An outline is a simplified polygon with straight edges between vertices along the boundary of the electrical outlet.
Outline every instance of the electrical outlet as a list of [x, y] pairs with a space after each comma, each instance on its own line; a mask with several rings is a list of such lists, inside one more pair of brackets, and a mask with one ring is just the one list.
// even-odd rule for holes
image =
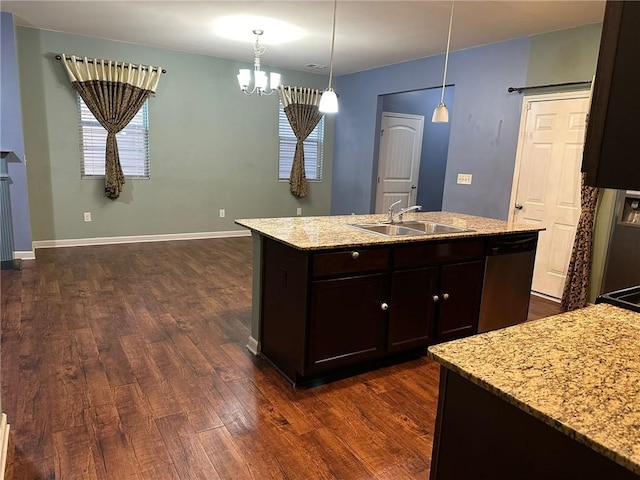
[[219, 216], [220, 218], [224, 218], [225, 216], [225, 209], [220, 209], [219, 212]]
[[472, 174], [458, 174], [457, 179], [457, 184], [461, 184], [470, 185], [472, 182]]
[[299, 217], [302, 213], [302, 208], [300, 207], [298, 207], [296, 211], [296, 213]]
[[84, 222], [91, 222], [92, 220], [91, 212], [84, 212]]

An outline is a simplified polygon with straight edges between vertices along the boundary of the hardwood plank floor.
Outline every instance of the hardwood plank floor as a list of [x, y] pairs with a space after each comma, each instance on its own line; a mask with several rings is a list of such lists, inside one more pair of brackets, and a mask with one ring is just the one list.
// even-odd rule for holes
[[[6, 479], [22, 480], [85, 479], [104, 480], [137, 479], [397, 479], [428, 478], [438, 389], [438, 364], [424, 358], [308, 389], [292, 389], [267, 362], [246, 352], [251, 313], [251, 239], [245, 238], [224, 239], [82, 247], [38, 250], [36, 261], [24, 261], [22, 271], [2, 271], [1, 286], [2, 330], [2, 405], [12, 426]], [[532, 297], [530, 319], [558, 312], [543, 299]]]

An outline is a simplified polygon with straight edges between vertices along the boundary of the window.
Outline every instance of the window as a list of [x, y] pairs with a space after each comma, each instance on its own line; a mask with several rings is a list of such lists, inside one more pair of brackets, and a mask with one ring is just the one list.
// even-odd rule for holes
[[[143, 106], [127, 126], [116, 135], [118, 144], [119, 156], [124, 175], [128, 178], [149, 178], [148, 117], [148, 106], [146, 100]], [[77, 95], [80, 127], [81, 169], [82, 178], [104, 177], [105, 173], [105, 153], [107, 132], [95, 118], [79, 95]]]
[[[304, 142], [305, 164], [305, 173], [307, 180], [314, 181], [322, 180], [323, 143], [324, 135], [324, 116], [313, 131]], [[296, 139], [285, 113], [281, 103], [279, 106], [279, 180], [287, 180], [289, 179], [295, 151]]]

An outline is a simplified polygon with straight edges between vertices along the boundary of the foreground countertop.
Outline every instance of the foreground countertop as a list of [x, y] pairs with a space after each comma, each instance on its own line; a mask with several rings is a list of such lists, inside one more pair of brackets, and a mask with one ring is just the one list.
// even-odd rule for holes
[[635, 473], [640, 474], [640, 314], [605, 304], [600, 304], [571, 312], [430, 347], [429, 355], [445, 367], [491, 392], [508, 402]]
[[470, 229], [474, 231], [449, 234], [402, 236], [389, 237], [355, 228], [349, 224], [365, 224], [386, 221], [387, 214], [302, 217], [236, 219], [235, 223], [256, 232], [301, 250], [311, 250], [346, 247], [390, 244], [439, 240], [453, 238], [466, 238], [513, 233], [536, 232], [543, 228], [533, 225], [516, 223], [469, 215], [445, 212], [425, 212], [404, 214], [404, 221], [414, 220], [429, 221]]

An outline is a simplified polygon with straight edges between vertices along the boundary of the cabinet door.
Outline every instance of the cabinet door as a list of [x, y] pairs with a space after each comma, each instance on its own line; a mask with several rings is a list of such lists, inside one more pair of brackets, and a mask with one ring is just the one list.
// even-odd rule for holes
[[311, 307], [308, 340], [309, 344], [307, 367], [307, 372], [311, 373], [323, 371], [377, 357], [384, 353], [385, 329], [388, 315], [382, 304], [387, 302], [388, 274], [371, 275], [316, 281], [312, 282]]
[[440, 292], [438, 304], [439, 308], [436, 333], [438, 342], [466, 336], [476, 333], [478, 320], [484, 270], [484, 261], [473, 262], [448, 265], [443, 266], [441, 272]]
[[434, 326], [433, 322], [436, 304], [433, 299], [437, 292], [438, 267], [418, 269], [394, 272], [392, 276], [391, 299], [389, 314], [388, 341], [387, 347], [389, 351], [400, 351], [427, 345], [433, 341], [434, 334], [433, 330]]
[[638, 161], [637, 134], [640, 127], [640, 120], [638, 114], [640, 110], [640, 94], [637, 87], [637, 80], [639, 70], [637, 60], [640, 55], [640, 1], [607, 1], [606, 6], [591, 108], [583, 157], [583, 170], [586, 174], [586, 184], [594, 186], [619, 189], [640, 189], [640, 170]]

